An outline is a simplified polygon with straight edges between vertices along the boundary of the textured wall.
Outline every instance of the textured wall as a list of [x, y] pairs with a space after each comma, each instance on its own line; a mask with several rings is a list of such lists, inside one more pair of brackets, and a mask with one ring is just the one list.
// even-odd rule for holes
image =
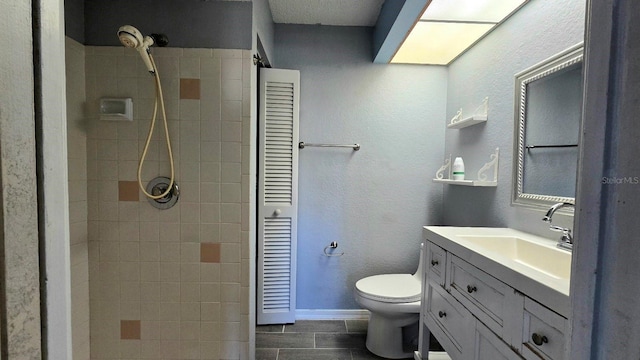
[[0, 128], [0, 257], [0, 284], [0, 313], [3, 340], [2, 351], [8, 359], [41, 359], [40, 281], [39, 277], [38, 220], [36, 177], [36, 151], [35, 147], [34, 94], [31, 1], [0, 0], [0, 48], [12, 50], [0, 52]]
[[85, 5], [85, 40], [87, 45], [119, 45], [117, 31], [120, 26], [127, 24], [135, 26], [145, 35], [152, 33], [163, 33], [168, 36], [171, 47], [210, 48], [239, 49], [251, 49], [252, 33], [252, 2], [246, 1], [210, 1], [138, 0], [134, 1], [122, 0], [106, 1], [96, 0], [86, 0]]
[[[440, 223], [442, 186], [431, 183], [431, 179], [442, 161], [447, 69], [443, 67], [400, 65], [377, 65], [371, 63], [371, 28], [276, 25], [276, 67], [299, 69], [301, 74], [300, 140], [312, 143], [360, 143], [362, 150], [306, 148], [300, 151], [299, 188], [297, 303], [298, 309], [354, 309], [359, 307], [353, 299], [352, 288], [355, 282], [362, 277], [385, 272], [414, 272], [418, 263], [421, 225]], [[323, 250], [331, 241], [338, 241], [345, 256], [329, 258], [322, 256]]]
[[268, 0], [253, 0], [253, 18], [254, 30], [257, 32], [266, 55], [269, 60], [273, 62], [274, 42], [274, 25], [271, 11]]
[[70, 238], [71, 288], [71, 304], [73, 359], [78, 360], [88, 360], [90, 355], [89, 348], [89, 289], [88, 256], [87, 204], [87, 124], [85, 114], [86, 91], [85, 70], [85, 46], [67, 37], [65, 50], [66, 64], [67, 133], [68, 151], [69, 205]]
[[532, 0], [518, 12], [449, 66], [447, 106], [447, 117], [440, 122], [443, 127], [461, 106], [467, 114], [472, 112], [481, 102], [484, 97], [489, 97], [489, 119], [486, 123], [463, 129], [446, 131], [446, 153], [464, 157], [466, 173], [473, 177], [489, 157], [496, 147], [500, 148], [499, 180], [497, 188], [476, 188], [456, 186], [445, 186], [444, 221], [448, 225], [506, 226], [551, 237], [556, 235], [548, 231], [548, 225], [540, 221], [542, 212], [511, 206], [511, 197], [514, 118], [514, 92], [515, 74], [583, 40], [585, 9], [585, 0], [573, 0], [560, 2], [551, 0]]
[[[150, 206], [145, 198], [138, 195], [136, 176], [138, 157], [146, 137], [153, 107], [154, 89], [153, 81], [136, 52], [122, 47], [95, 47], [87, 46], [87, 108], [90, 115], [88, 142], [89, 253], [91, 318], [91, 359], [248, 359], [249, 343], [249, 240], [249, 163], [250, 52], [239, 50], [160, 48], [153, 49], [162, 79], [176, 167], [176, 178], [181, 190], [179, 203], [169, 210], [158, 210]], [[97, 121], [98, 99], [102, 97], [133, 97], [135, 121], [131, 122]], [[144, 183], [160, 174], [169, 175], [167, 156], [160, 131], [155, 133], [143, 172]]]

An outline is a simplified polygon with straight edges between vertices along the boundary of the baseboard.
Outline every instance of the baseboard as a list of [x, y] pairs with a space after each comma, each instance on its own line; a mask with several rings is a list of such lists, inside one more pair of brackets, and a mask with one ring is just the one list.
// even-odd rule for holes
[[369, 318], [369, 311], [362, 309], [350, 309], [346, 310], [338, 309], [296, 309], [296, 320], [363, 320]]
[[[428, 355], [429, 360], [451, 360], [451, 359], [446, 352], [429, 352], [429, 357]], [[419, 351], [415, 351], [414, 354], [414, 360], [423, 360]]]

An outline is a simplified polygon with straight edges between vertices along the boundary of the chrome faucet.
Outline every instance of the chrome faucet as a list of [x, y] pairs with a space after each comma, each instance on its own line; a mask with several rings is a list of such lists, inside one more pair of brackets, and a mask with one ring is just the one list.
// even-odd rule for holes
[[550, 229], [554, 231], [558, 231], [562, 232], [562, 236], [557, 245], [559, 248], [571, 251], [573, 244], [573, 238], [572, 234], [571, 229], [566, 228], [552, 224], [552, 218], [555, 212], [560, 209], [567, 206], [573, 207], [575, 208], [574, 204], [566, 202], [562, 202], [555, 204], [549, 209], [545, 215], [542, 220], [550, 224]]

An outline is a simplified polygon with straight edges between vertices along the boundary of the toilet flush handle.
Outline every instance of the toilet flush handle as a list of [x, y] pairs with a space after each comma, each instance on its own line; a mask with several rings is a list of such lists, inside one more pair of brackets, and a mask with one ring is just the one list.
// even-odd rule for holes
[[274, 216], [278, 216], [283, 212], [279, 209], [276, 209], [273, 213]]

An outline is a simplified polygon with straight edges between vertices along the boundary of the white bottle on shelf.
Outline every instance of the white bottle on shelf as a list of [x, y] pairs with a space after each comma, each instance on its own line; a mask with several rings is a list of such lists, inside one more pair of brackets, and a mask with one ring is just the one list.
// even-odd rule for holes
[[452, 176], [453, 180], [464, 180], [465, 178], [465, 172], [463, 159], [460, 157], [456, 157], [453, 163], [452, 170]]

